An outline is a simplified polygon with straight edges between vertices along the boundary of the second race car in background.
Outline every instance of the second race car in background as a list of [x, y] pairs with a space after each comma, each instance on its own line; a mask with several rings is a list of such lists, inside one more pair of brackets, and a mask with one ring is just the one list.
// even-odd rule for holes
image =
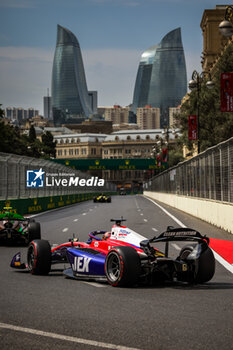
[[93, 198], [93, 202], [109, 203], [111, 202], [111, 197], [109, 196], [104, 195], [106, 194], [100, 194], [100, 195]]
[[[125, 226], [121, 225], [124, 219], [111, 219], [115, 222], [110, 232], [106, 231], [96, 231], [89, 233], [89, 238], [87, 242], [79, 242], [78, 239], [72, 239], [66, 243], [52, 247], [47, 240], [36, 240], [31, 242], [28, 248], [27, 257], [27, 264], [21, 263], [21, 256], [19, 252], [14, 256], [11, 262], [11, 267], [21, 269], [27, 268], [32, 274], [49, 274], [52, 264], [64, 263], [68, 262], [71, 266], [63, 272], [65, 275], [71, 278], [86, 280], [106, 281], [113, 286], [132, 286], [136, 284], [154, 284], [167, 281], [179, 281], [193, 284], [208, 282], [213, 276], [215, 272], [215, 260], [212, 251], [209, 246], [209, 239], [198, 232], [188, 228], [178, 228], [168, 227], [166, 231], [151, 239], [146, 238]], [[169, 257], [169, 243], [175, 241], [192, 242], [183, 247], [176, 258]], [[158, 250], [155, 245], [161, 242], [165, 242], [165, 252]]]
[[22, 243], [29, 244], [33, 240], [41, 238], [41, 231], [40, 224], [34, 220], [29, 218], [25, 218], [15, 212], [15, 210], [10, 207], [4, 207], [2, 212], [0, 215], [0, 241], [7, 242]]

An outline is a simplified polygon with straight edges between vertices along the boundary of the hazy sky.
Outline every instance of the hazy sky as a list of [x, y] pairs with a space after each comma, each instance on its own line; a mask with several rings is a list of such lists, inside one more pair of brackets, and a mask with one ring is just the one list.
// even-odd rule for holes
[[9, 106], [26, 108], [31, 107], [38, 109], [43, 113], [43, 96], [47, 96], [47, 88], [51, 89], [51, 83], [52, 65], [56, 42], [57, 23], [72, 31], [79, 41], [83, 57], [88, 89], [98, 91], [98, 106], [109, 106], [117, 104], [125, 106], [132, 102], [134, 86], [141, 53], [149, 47], [159, 43], [165, 34], [177, 27], [181, 27], [182, 36], [187, 68], [188, 81], [194, 69], [201, 71], [200, 60], [202, 49], [202, 33], [200, 27], [201, 18], [205, 9], [214, 9], [215, 5], [231, 4], [225, 0], [217, 0], [217, 3], [212, 0], [0, 0], [0, 10], [1, 16], [0, 29], [0, 102], [4, 108]]

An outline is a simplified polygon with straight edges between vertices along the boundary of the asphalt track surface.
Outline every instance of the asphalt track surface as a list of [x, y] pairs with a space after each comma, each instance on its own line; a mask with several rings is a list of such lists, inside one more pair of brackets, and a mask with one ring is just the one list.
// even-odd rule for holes
[[[27, 247], [0, 246], [0, 349], [25, 349], [29, 350], [60, 349], [120, 349], [124, 350], [137, 349], [169, 350], [174, 349], [233, 349], [233, 274], [217, 262], [215, 277], [209, 282], [202, 285], [191, 286], [177, 283], [154, 287], [114, 288], [107, 284], [79, 281], [66, 278], [62, 272], [63, 266], [56, 266], [48, 276], [33, 276], [24, 271], [13, 270], [9, 266], [12, 256], [20, 250], [25, 256]], [[63, 243], [75, 234], [81, 240], [87, 240], [88, 233], [93, 230], [109, 230], [111, 226], [110, 218], [124, 216], [127, 220], [127, 226], [147, 237], [152, 237], [165, 230], [167, 225], [179, 226], [176, 221], [153, 203], [142, 196], [118, 196], [112, 198], [112, 203], [94, 203], [90, 201], [42, 214], [36, 217], [42, 228], [42, 238], [47, 239], [52, 243]], [[202, 221], [162, 204], [175, 218], [188, 227], [194, 228], [214, 238], [233, 240], [233, 236]], [[175, 255], [177, 246], [173, 246]]]

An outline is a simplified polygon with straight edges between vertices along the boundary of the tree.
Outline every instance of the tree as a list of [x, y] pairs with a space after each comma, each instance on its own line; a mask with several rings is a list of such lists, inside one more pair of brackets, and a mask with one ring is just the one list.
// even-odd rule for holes
[[36, 136], [36, 132], [34, 127], [32, 124], [29, 130], [29, 133], [27, 142], [28, 144], [27, 146], [28, 150], [28, 154], [33, 157], [40, 158], [42, 155], [42, 143], [38, 140]]
[[3, 120], [1, 120], [4, 111], [0, 107], [0, 129], [1, 133], [0, 142], [0, 151], [2, 152], [35, 157], [41, 157], [41, 152], [42, 146], [40, 141], [36, 139], [34, 126], [30, 128], [29, 136], [23, 135], [20, 134], [20, 130], [18, 126], [8, 125], [10, 124], [5, 124]]
[[14, 126], [6, 124], [2, 121], [0, 121], [0, 128], [1, 132], [0, 143], [0, 150], [1, 152], [12, 153], [22, 155], [20, 154], [28, 155], [27, 144], [20, 134], [19, 129], [14, 127]]
[[2, 104], [0, 104], [0, 118], [3, 118], [4, 116], [4, 110], [1, 108]]
[[29, 141], [33, 143], [36, 139], [36, 133], [35, 129], [33, 125], [31, 125], [29, 131]]
[[184, 161], [183, 155], [181, 149], [178, 144], [174, 144], [176, 145], [169, 145], [168, 152], [168, 168], [172, 167], [179, 163], [180, 162]]
[[48, 130], [46, 133], [42, 135], [42, 151], [44, 152], [45, 158], [56, 157], [56, 142], [53, 141], [53, 136]]
[[[214, 82], [214, 88], [210, 91], [206, 86], [206, 79], [203, 79], [200, 86], [199, 105], [199, 120], [200, 132], [199, 136], [200, 142], [200, 150], [203, 151], [207, 148], [217, 144], [233, 136], [233, 113], [222, 113], [220, 107], [221, 104], [220, 99], [220, 77], [222, 72], [233, 72], [233, 44], [231, 43], [226, 49], [223, 56], [219, 60], [215, 68], [215, 72], [212, 78]], [[190, 92], [189, 97], [182, 105], [180, 115], [176, 115], [176, 118], [181, 127], [182, 136], [180, 141], [184, 144], [188, 146], [189, 149], [192, 149], [192, 142], [188, 140], [188, 116], [197, 113], [197, 91], [194, 90]]]

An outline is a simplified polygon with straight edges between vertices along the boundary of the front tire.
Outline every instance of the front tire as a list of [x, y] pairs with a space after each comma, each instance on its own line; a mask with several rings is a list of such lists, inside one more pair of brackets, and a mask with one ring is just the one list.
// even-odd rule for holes
[[51, 248], [49, 242], [45, 240], [34, 240], [29, 244], [27, 256], [28, 266], [29, 271], [33, 274], [40, 275], [45, 275], [49, 273], [51, 268]]
[[130, 287], [134, 285], [138, 282], [141, 270], [141, 264], [139, 256], [137, 252], [134, 248], [130, 247], [122, 246], [124, 247], [116, 247], [109, 252], [106, 258], [105, 263], [105, 273], [109, 284], [113, 286], [121, 286], [125, 287], [126, 286]]

